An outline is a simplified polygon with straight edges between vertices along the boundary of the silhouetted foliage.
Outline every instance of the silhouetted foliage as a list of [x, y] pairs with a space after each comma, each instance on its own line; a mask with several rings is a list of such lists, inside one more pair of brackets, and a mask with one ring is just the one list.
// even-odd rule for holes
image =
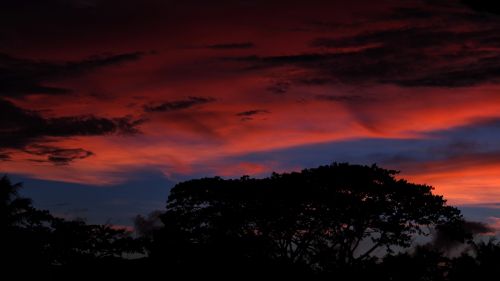
[[127, 231], [113, 228], [107, 225], [90, 225], [80, 220], [69, 221], [64, 219], [54, 217], [47, 211], [34, 208], [30, 199], [19, 197], [18, 190], [23, 186], [19, 184], [14, 184], [5, 176], [0, 179], [0, 189], [1, 231], [2, 235], [1, 250], [6, 271], [5, 276], [14, 275], [21, 278], [33, 276], [50, 276], [55, 277], [71, 268], [84, 268], [89, 265], [98, 263], [105, 260], [121, 258], [128, 253], [143, 253], [143, 247], [139, 242], [132, 238]]
[[[292, 173], [274, 174], [267, 178], [256, 179], [245, 176], [239, 179], [206, 178], [179, 183], [171, 191], [165, 211], [155, 211], [146, 216], [138, 215], [134, 220], [137, 238], [131, 232], [108, 225], [87, 224], [84, 220], [68, 220], [52, 216], [49, 212], [34, 208], [30, 199], [21, 197], [18, 192], [22, 184], [13, 184], [6, 176], [0, 179], [1, 248], [3, 277], [14, 279], [38, 278], [55, 280], [102, 278], [130, 280], [134, 279], [145, 280], [166, 276], [188, 279], [193, 277], [226, 279], [287, 278], [311, 280], [345, 280], [442, 281], [487, 280], [500, 275], [500, 243], [493, 239], [486, 241], [477, 236], [494, 232], [492, 228], [482, 223], [464, 220], [457, 209], [447, 205], [443, 197], [432, 194], [431, 186], [410, 183], [396, 178], [397, 172], [376, 167], [333, 163], [334, 164]], [[418, 237], [430, 236], [429, 242], [413, 244]]]
[[226, 264], [252, 264], [264, 262], [289, 268], [304, 268], [311, 272], [333, 272], [356, 266], [371, 260], [379, 249], [389, 254], [397, 247], [410, 247], [413, 235], [429, 235], [425, 227], [453, 223], [462, 219], [455, 207], [446, 206], [444, 198], [432, 194], [430, 186], [414, 184], [395, 178], [396, 171], [382, 169], [376, 166], [334, 164], [296, 173], [274, 174], [270, 178], [254, 179], [248, 177], [232, 180], [225, 180], [219, 177], [188, 181], [176, 185], [172, 190], [168, 200], [166, 213], [162, 217], [165, 228], [158, 234], [152, 256], [174, 255], [177, 263], [193, 266], [203, 266], [209, 263], [211, 269], [221, 266], [218, 270], [223, 271]]

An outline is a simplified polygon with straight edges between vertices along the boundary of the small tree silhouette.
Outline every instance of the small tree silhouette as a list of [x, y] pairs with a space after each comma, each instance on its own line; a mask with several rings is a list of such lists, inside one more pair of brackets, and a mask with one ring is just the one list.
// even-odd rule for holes
[[[3, 275], [8, 277], [23, 278], [56, 275], [64, 276], [70, 272], [83, 269], [89, 267], [93, 269], [100, 265], [106, 266], [122, 259], [124, 254], [131, 253], [143, 253], [143, 247], [140, 241], [132, 238], [129, 232], [122, 229], [115, 229], [108, 225], [96, 225], [88, 224], [81, 220], [75, 220], [71, 221], [54, 217], [47, 211], [34, 208], [30, 199], [19, 196], [18, 192], [22, 185], [13, 183], [5, 176], [0, 179], [0, 201], [1, 233], [0, 248], [3, 258], [3, 264], [5, 268]], [[89, 272], [82, 272], [79, 274], [89, 274]]]
[[31, 199], [19, 197], [18, 190], [23, 186], [20, 183], [14, 184], [4, 175], [0, 180], [0, 224], [3, 230], [4, 229], [18, 225], [22, 224], [27, 218], [29, 210], [32, 208]]

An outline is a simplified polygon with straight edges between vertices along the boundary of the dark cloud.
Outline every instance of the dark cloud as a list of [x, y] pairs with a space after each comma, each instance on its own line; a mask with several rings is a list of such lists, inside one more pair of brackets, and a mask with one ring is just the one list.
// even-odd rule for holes
[[366, 99], [364, 96], [358, 95], [316, 95], [316, 99], [325, 101], [338, 102], [355, 102]]
[[49, 162], [56, 165], [69, 165], [72, 161], [80, 159], [84, 159], [93, 155], [92, 151], [85, 150], [81, 148], [73, 148], [71, 149], [55, 147], [54, 146], [38, 145], [34, 144], [27, 147], [23, 150], [27, 153], [38, 156], [45, 156], [46, 160], [33, 159], [33, 161], [40, 162]]
[[252, 116], [258, 114], [267, 113], [271, 113], [268, 110], [258, 109], [254, 110], [245, 111], [237, 113], [237, 116], [241, 116], [245, 117]]
[[250, 49], [255, 47], [254, 43], [250, 42], [236, 42], [234, 43], [227, 43], [215, 44], [206, 46], [206, 48], [217, 50], [239, 49]]
[[446, 46], [458, 43], [471, 43], [481, 41], [487, 41], [491, 39], [498, 39], [499, 35], [493, 33], [499, 29], [486, 26], [479, 30], [467, 31], [456, 31], [452, 29], [442, 28], [434, 28], [426, 26], [427, 27], [407, 27], [392, 29], [365, 32], [351, 36], [336, 38], [317, 38], [311, 42], [311, 46], [316, 47], [336, 48], [355, 47], [360, 47], [377, 45], [392, 49], [401, 48], [400, 51], [412, 51], [409, 47], [418, 48], [422, 48]]
[[494, 228], [482, 222], [470, 221], [464, 221], [459, 225], [453, 225], [449, 226], [445, 225], [440, 227], [437, 227], [433, 235], [433, 239], [431, 243], [434, 247], [448, 253], [454, 249], [464, 244], [463, 235], [470, 235], [470, 237], [474, 237], [478, 235], [491, 233], [494, 232]]
[[500, 82], [500, 55], [494, 57], [481, 59], [458, 67], [443, 68], [440, 72], [433, 73], [412, 79], [408, 79], [394, 80], [393, 82], [402, 86], [411, 87], [464, 87], [477, 85], [483, 83], [496, 83]]
[[49, 118], [45, 118], [36, 112], [23, 109], [6, 100], [0, 99], [0, 147], [21, 147], [34, 140], [45, 137], [93, 136], [98, 135], [121, 134], [131, 134], [138, 133], [137, 127], [143, 120], [132, 120], [128, 117], [118, 118], [107, 118], [90, 115], [80, 116], [72, 116]]
[[102, 67], [117, 65], [126, 62], [140, 59], [144, 54], [140, 52], [134, 53], [130, 53], [114, 55], [105, 55], [95, 56], [79, 61], [72, 61], [58, 62], [18, 58], [13, 57], [9, 55], [0, 53], [0, 96], [7, 97], [20, 97], [32, 94], [42, 94], [57, 95], [71, 93], [70, 89], [48, 86], [45, 84], [70, 77], [77, 76]]
[[253, 116], [260, 114], [269, 114], [270, 112], [270, 111], [262, 109], [254, 109], [256, 110], [252, 110], [240, 112], [236, 114], [237, 116], [241, 117], [241, 121], [246, 121], [253, 120]]
[[7, 161], [11, 160], [11, 157], [9, 153], [3, 152], [0, 151], [0, 161]]
[[15, 149], [22, 150], [34, 155], [46, 155], [49, 162], [56, 164], [67, 164], [76, 159], [82, 159], [91, 156], [92, 152], [80, 148], [74, 149], [59, 148], [40, 144], [48, 141], [47, 138], [54, 137], [93, 136], [117, 134], [135, 134], [139, 132], [137, 127], [143, 120], [133, 120], [127, 117], [117, 118], [107, 118], [90, 115], [82, 116], [73, 116], [46, 118], [36, 112], [23, 109], [6, 100], [0, 99], [0, 149]]
[[254, 69], [273, 67], [277, 67], [285, 65], [289, 65], [298, 64], [302, 65], [310, 63], [315, 63], [337, 56], [334, 54], [308, 53], [306, 54], [289, 55], [279, 56], [256, 56], [256, 55], [240, 57], [236, 57], [226, 58], [229, 60], [251, 63], [252, 64], [251, 68]]
[[495, 14], [500, 14], [500, 6], [497, 1], [483, 0], [461, 0], [462, 3], [468, 6], [474, 10], [481, 12], [485, 12]]
[[419, 8], [413, 7], [398, 7], [393, 10], [392, 18], [405, 20], [412, 19], [423, 19], [427, 20], [432, 18], [436, 15], [431, 12], [427, 10]]
[[134, 228], [138, 235], [145, 237], [150, 237], [157, 230], [163, 226], [161, 219], [161, 217], [164, 213], [164, 211], [156, 210], [149, 213], [146, 217], [141, 215], [137, 215], [134, 219]]
[[151, 103], [143, 106], [145, 112], [168, 112], [180, 110], [190, 108], [199, 105], [210, 103], [216, 101], [214, 98], [208, 97], [201, 97], [191, 96], [184, 100], [171, 101], [160, 103]]
[[[331, 37], [317, 38], [311, 41], [310, 46], [313, 50], [306, 53], [271, 56], [251, 56], [233, 57], [228, 59], [246, 65], [245, 71], [259, 71], [265, 69], [275, 70], [288, 83], [307, 85], [322, 85], [327, 83], [359, 85], [364, 84], [392, 84], [404, 87], [468, 87], [486, 83], [500, 83], [500, 19], [479, 17], [476, 13], [464, 9], [442, 10], [435, 11], [428, 8], [401, 8], [393, 14], [406, 15], [410, 13], [411, 17], [397, 27], [372, 29], [368, 27], [361, 31], [354, 32], [350, 35], [330, 35]], [[290, 85], [285, 86], [274, 83], [269, 88], [270, 92], [282, 93], [287, 91]], [[430, 18], [428, 22], [417, 24], [411, 20], [415, 18]], [[384, 23], [382, 19], [377, 23]]]
[[[297, 83], [310, 85], [341, 82], [348, 83], [368, 83], [385, 76], [389, 77], [392, 71], [395, 75], [398, 71], [381, 64], [380, 59], [388, 56], [391, 52], [383, 48], [373, 48], [355, 53], [313, 53], [282, 56], [271, 56], [267, 57], [255, 56], [251, 56], [235, 58], [236, 61], [248, 64], [248, 70], [255, 70], [270, 69], [274, 68], [283, 75], [286, 75], [288, 69], [292, 70], [288, 80], [293, 83]], [[394, 64], [402, 65], [405, 62], [395, 61]], [[300, 72], [299, 76], [292, 73]]]
[[[426, 54], [424, 49], [429, 47], [424, 42], [420, 42], [420, 46], [374, 46], [364, 49], [347, 53], [316, 53], [284, 56], [262, 57], [246, 57], [238, 58], [239, 61], [251, 63], [250, 69], [256, 69], [286, 67], [294, 67], [304, 70], [301, 77], [295, 77], [291, 75], [290, 80], [296, 83], [311, 85], [321, 85], [327, 83], [346, 83], [350, 84], [365, 83], [373, 83], [394, 84], [406, 87], [459, 87], [472, 86], [484, 83], [498, 83], [500, 76], [500, 53], [494, 52], [462, 50], [454, 54], [441, 54], [436, 57]], [[273, 86], [272, 90], [276, 92], [285, 92], [287, 88]], [[334, 44], [321, 38], [322, 42], [316, 41], [315, 44]], [[335, 41], [340, 46], [348, 43]], [[439, 48], [438, 43], [433, 47]]]
[[267, 87], [267, 91], [268, 91], [275, 94], [283, 94], [287, 92], [291, 85], [292, 84], [288, 81], [276, 81], [271, 84], [271, 85]]
[[144, 120], [132, 120], [128, 117], [114, 118], [109, 118], [99, 117], [91, 115], [85, 116], [73, 116], [53, 118], [46, 119], [46, 125], [43, 129], [43, 133], [50, 136], [88, 136], [97, 135], [120, 134], [133, 134], [138, 133], [137, 126]]

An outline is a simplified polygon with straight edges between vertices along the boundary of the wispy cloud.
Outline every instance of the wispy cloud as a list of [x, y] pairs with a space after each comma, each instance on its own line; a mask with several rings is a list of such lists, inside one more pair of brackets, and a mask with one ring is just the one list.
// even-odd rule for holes
[[213, 98], [209, 97], [203, 97], [191, 96], [186, 99], [182, 100], [168, 101], [169, 102], [151, 103], [144, 106], [144, 111], [149, 112], [168, 112], [186, 109], [196, 106], [214, 102], [217, 101]]

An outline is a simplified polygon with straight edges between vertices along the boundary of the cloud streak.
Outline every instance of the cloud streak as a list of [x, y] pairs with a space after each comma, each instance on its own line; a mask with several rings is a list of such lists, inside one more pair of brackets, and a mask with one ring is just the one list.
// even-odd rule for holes
[[58, 95], [68, 94], [72, 92], [72, 89], [50, 86], [46, 84], [56, 81], [84, 74], [108, 66], [119, 65], [123, 63], [138, 60], [145, 54], [139, 52], [114, 55], [107, 55], [95, 56], [79, 61], [71, 61], [57, 62], [13, 57], [7, 54], [0, 53], [0, 97], [5, 97], [18, 98], [33, 94]]
[[55, 146], [50, 146], [38, 145], [34, 144], [24, 148], [24, 151], [29, 154], [39, 156], [45, 156], [47, 160], [34, 159], [31, 161], [38, 162], [47, 162], [51, 163], [55, 165], [67, 165], [76, 160], [80, 159], [84, 159], [89, 157], [94, 154], [90, 151], [79, 148], [75, 148], [71, 149], [54, 147]]
[[205, 46], [209, 49], [220, 50], [242, 49], [250, 49], [255, 47], [255, 45], [251, 42], [235, 42], [233, 43], [222, 43]]
[[187, 109], [200, 105], [211, 103], [216, 101], [216, 99], [209, 97], [203, 97], [191, 96], [186, 99], [182, 100], [178, 100], [159, 103], [151, 103], [143, 106], [145, 112], [169, 112]]
[[143, 120], [133, 120], [129, 117], [113, 118], [107, 118], [90, 115], [82, 116], [69, 116], [46, 118], [41, 115], [37, 112], [23, 109], [11, 102], [6, 100], [0, 99], [0, 151], [3, 156], [1, 160], [10, 160], [10, 154], [2, 151], [11, 149], [23, 151], [32, 155], [42, 156], [46, 156], [48, 162], [58, 165], [65, 165], [77, 159], [84, 159], [92, 155], [92, 152], [79, 148], [62, 148], [39, 144], [53, 142], [55, 138], [62, 138], [84, 136], [128, 135], [139, 134], [137, 127]]

